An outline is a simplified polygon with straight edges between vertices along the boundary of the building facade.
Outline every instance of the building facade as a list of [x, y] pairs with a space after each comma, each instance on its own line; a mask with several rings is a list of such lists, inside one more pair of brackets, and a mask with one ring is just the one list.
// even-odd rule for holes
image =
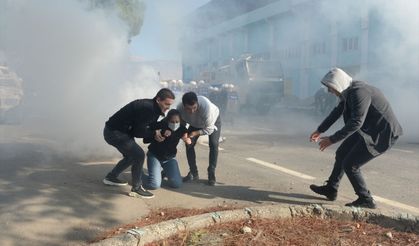
[[292, 86], [291, 93], [300, 98], [305, 98], [311, 96], [319, 89], [321, 77], [332, 67], [340, 67], [352, 75], [358, 75], [367, 76], [372, 67], [378, 67], [379, 61], [375, 54], [374, 47], [379, 40], [382, 33], [378, 14], [361, 5], [353, 12], [349, 6], [340, 11], [328, 6], [334, 1], [298, 0], [277, 0], [259, 1], [213, 0], [198, 9], [185, 19], [186, 26], [181, 41], [183, 79], [186, 81], [203, 79], [211, 81], [211, 74], [217, 69], [246, 54], [265, 59], [280, 61], [284, 75], [284, 79]]

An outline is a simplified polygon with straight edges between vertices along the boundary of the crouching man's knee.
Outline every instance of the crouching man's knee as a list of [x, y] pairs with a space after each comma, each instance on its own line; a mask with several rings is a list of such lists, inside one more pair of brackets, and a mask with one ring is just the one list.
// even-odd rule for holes
[[160, 188], [161, 186], [160, 184], [152, 182], [151, 182], [147, 184], [146, 187], [147, 189], [152, 190], [156, 190]]
[[168, 184], [169, 186], [169, 187], [173, 188], [177, 188], [176, 189], [181, 187], [182, 185], [182, 179], [178, 179], [180, 180], [169, 180]]

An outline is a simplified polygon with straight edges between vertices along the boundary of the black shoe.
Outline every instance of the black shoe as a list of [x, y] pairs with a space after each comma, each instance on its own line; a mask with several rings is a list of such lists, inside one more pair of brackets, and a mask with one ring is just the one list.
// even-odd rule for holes
[[141, 186], [137, 189], [131, 189], [131, 191], [128, 195], [132, 197], [143, 198], [153, 198], [154, 196], [155, 195], [145, 189]]
[[359, 198], [353, 202], [345, 204], [345, 206], [354, 207], [360, 207], [374, 209], [377, 207], [375, 202], [373, 198]]
[[214, 186], [216, 182], [215, 173], [213, 172], [209, 172], [208, 175], [208, 185], [210, 186]]
[[199, 180], [199, 176], [198, 173], [194, 174], [190, 172], [184, 177], [182, 178], [183, 182], [195, 182]]
[[333, 188], [327, 185], [319, 186], [312, 184], [311, 186], [310, 184], [310, 189], [314, 192], [318, 194], [326, 196], [328, 200], [333, 201], [335, 201], [337, 197], [337, 191]]
[[103, 179], [103, 183], [107, 185], [116, 186], [124, 186], [128, 184], [126, 181], [119, 180], [118, 178], [114, 177], [107, 176]]

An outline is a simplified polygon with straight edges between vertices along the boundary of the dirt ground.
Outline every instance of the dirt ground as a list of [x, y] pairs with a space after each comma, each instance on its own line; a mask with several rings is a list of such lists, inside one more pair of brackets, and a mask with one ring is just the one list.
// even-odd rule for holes
[[[373, 224], [369, 224], [364, 222], [349, 221], [341, 221], [325, 219], [304, 217], [306, 218], [275, 219], [275, 220], [262, 219], [258, 220], [247, 220], [229, 223], [218, 224], [211, 227], [195, 231], [186, 231], [167, 239], [149, 244], [147, 246], [192, 245], [285, 245], [334, 245], [338, 246], [349, 245], [410, 245], [415, 246], [419, 245], [419, 235], [412, 233], [400, 232]], [[131, 228], [137, 228], [156, 223], [176, 218], [201, 214], [214, 211], [227, 210], [237, 208], [229, 205], [224, 205], [220, 206], [203, 209], [192, 209], [170, 208], [154, 210], [148, 215], [132, 223], [114, 228], [97, 237], [94, 241], [101, 240], [122, 233]]]
[[386, 245], [419, 245], [419, 236], [415, 234], [398, 232], [390, 229], [371, 224], [330, 220], [324, 220], [317, 218], [292, 218], [294, 219], [270, 220], [251, 220], [222, 224], [196, 231], [189, 232], [185, 232], [165, 240], [149, 244], [148, 246], [179, 245], [252, 245], [256, 246], [263, 245], [334, 245], [338, 246], [349, 245], [367, 245], [371, 246]]

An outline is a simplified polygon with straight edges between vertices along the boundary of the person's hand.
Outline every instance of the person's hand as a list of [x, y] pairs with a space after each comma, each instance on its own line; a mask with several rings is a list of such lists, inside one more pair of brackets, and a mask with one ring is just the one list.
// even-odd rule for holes
[[322, 151], [323, 151], [328, 147], [333, 144], [329, 137], [321, 137], [320, 140], [319, 144], [321, 152]]
[[161, 135], [161, 134], [160, 130], [157, 130], [156, 129], [154, 138], [157, 142], [161, 142], [165, 140], [165, 137]]
[[186, 145], [190, 145], [192, 142], [191, 138], [189, 138], [187, 133], [184, 133], [182, 137], [182, 139], [185, 143]]
[[194, 131], [190, 132], [188, 136], [189, 138], [193, 138], [199, 136], [200, 135], [199, 131]]
[[183, 139], [184, 141], [187, 145], [191, 145], [192, 143], [192, 142], [191, 138], [188, 137]]
[[320, 138], [321, 133], [320, 132], [316, 130], [316, 131], [311, 134], [310, 137], [310, 142], [318, 142]]
[[167, 138], [168, 137], [171, 135], [171, 131], [169, 130], [165, 130], [165, 131], [163, 135], [163, 136]]

